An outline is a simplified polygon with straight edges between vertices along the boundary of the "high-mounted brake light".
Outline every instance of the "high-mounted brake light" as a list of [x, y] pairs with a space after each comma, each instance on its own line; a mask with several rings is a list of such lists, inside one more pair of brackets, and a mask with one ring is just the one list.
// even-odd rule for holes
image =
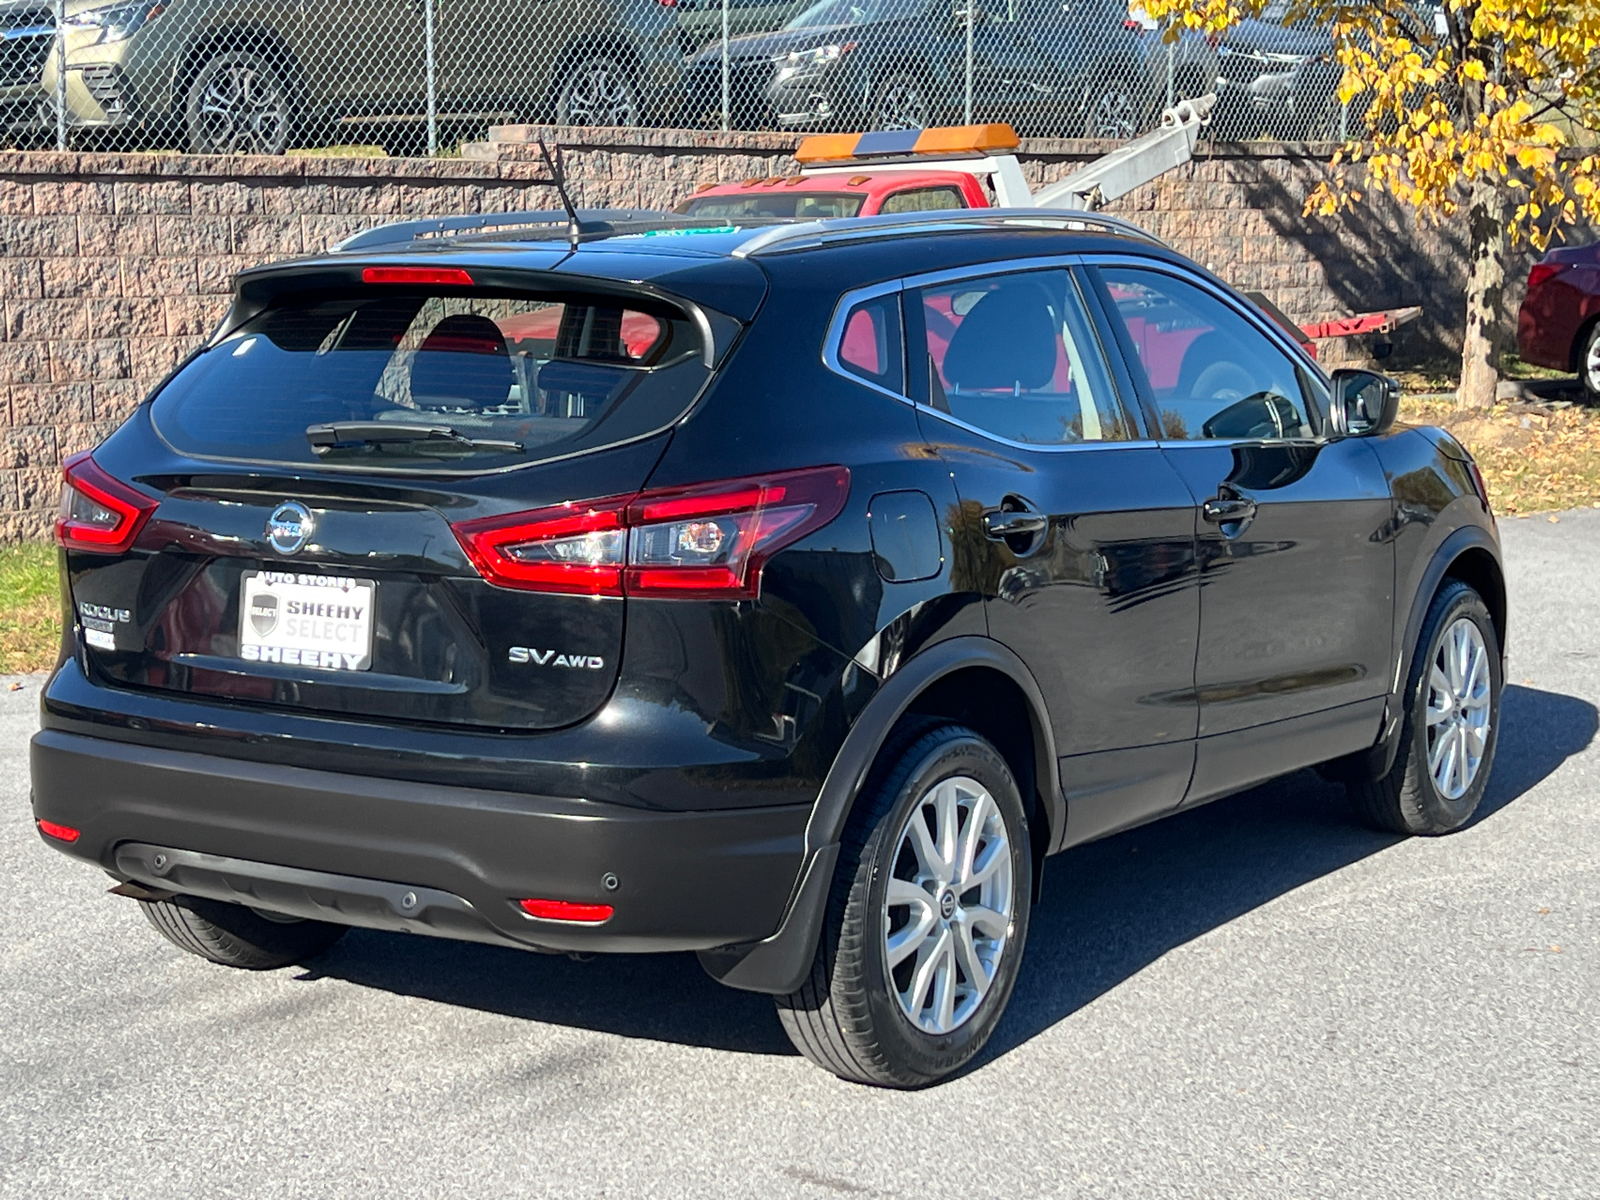
[[1020, 144], [1017, 134], [1009, 124], [991, 124], [904, 130], [891, 130], [862, 133], [814, 135], [804, 138], [794, 156], [802, 164], [914, 155], [992, 154], [1014, 151]]
[[719, 599], [756, 598], [763, 568], [772, 555], [837, 517], [849, 494], [849, 471], [837, 465], [679, 488], [462, 522], [452, 529], [483, 578], [499, 586], [544, 592]]
[[39, 818], [36, 823], [41, 833], [53, 839], [69, 843], [76, 842], [81, 835], [80, 831], [74, 828]]
[[95, 463], [89, 451], [70, 456], [63, 465], [63, 483], [59, 514], [54, 527], [55, 541], [67, 549], [113, 554], [127, 551], [159, 503], [108, 474]]
[[1544, 283], [1560, 274], [1568, 268], [1569, 264], [1560, 262], [1541, 262], [1536, 264], [1531, 268], [1527, 284], [1528, 289], [1532, 289]]
[[547, 899], [523, 899], [518, 904], [528, 915], [541, 919], [586, 924], [599, 924], [609, 919], [614, 913], [613, 906], [605, 904], [589, 904]]
[[369, 284], [394, 284], [474, 286], [474, 280], [466, 270], [458, 268], [406, 267], [366, 267], [362, 273], [363, 282]]

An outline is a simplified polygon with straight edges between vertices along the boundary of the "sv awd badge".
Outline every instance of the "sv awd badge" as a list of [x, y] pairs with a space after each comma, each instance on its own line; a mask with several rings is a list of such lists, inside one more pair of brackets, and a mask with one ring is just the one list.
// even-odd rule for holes
[[599, 670], [604, 668], [605, 664], [601, 656], [559, 654], [551, 650], [542, 650], [519, 646], [511, 646], [508, 654], [509, 662], [513, 664], [529, 664], [565, 668]]

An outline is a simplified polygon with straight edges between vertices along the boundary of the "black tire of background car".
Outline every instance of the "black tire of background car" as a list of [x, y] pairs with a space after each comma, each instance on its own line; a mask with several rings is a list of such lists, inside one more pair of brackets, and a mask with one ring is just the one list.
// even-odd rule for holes
[[[997, 749], [969, 728], [926, 720], [902, 727], [879, 755], [842, 838], [825, 924], [809, 977], [798, 991], [776, 999], [779, 1019], [794, 1046], [812, 1062], [846, 1080], [895, 1088], [915, 1088], [941, 1080], [971, 1060], [987, 1043], [1011, 994], [1025, 945], [1032, 888], [1028, 824], [1011, 771]], [[911, 809], [938, 780], [958, 774], [970, 776], [988, 788], [1005, 820], [1012, 857], [1014, 926], [993, 982], [973, 1016], [948, 1034], [936, 1037], [911, 1027], [891, 992], [883, 954], [884, 895], [901, 831]]]
[[873, 131], [886, 130], [925, 129], [932, 123], [933, 109], [930, 90], [919, 76], [910, 71], [898, 71], [887, 75], [874, 90], [869, 107], [866, 128]]
[[309, 920], [272, 920], [242, 906], [189, 896], [178, 896], [165, 900], [139, 902], [148, 920], [162, 935], [183, 950], [216, 963], [251, 970], [269, 970], [302, 961], [328, 950], [346, 931], [346, 926]]
[[278, 155], [288, 150], [295, 115], [289, 89], [281, 71], [262, 55], [244, 50], [225, 50], [206, 61], [198, 70], [185, 95], [184, 114], [188, 148], [191, 153], [253, 154]]
[[[1358, 817], [1379, 830], [1407, 835], [1435, 836], [1457, 830], [1474, 816], [1491, 776], [1501, 711], [1502, 669], [1498, 637], [1486, 605], [1475, 590], [1460, 580], [1447, 580], [1431, 603], [1422, 629], [1407, 685], [1401, 740], [1392, 769], [1378, 781], [1355, 779], [1345, 784]], [[1490, 723], [1487, 743], [1477, 776], [1459, 799], [1451, 801], [1439, 792], [1429, 771], [1426, 738], [1418, 732], [1425, 729], [1428, 694], [1427, 679], [1443, 634], [1463, 615], [1478, 627], [1488, 653], [1490, 673]]]
[[1579, 340], [1580, 346], [1576, 367], [1587, 398], [1592, 403], [1600, 403], [1600, 321], [1596, 321]]
[[559, 125], [600, 126], [638, 126], [641, 120], [639, 96], [630, 72], [611, 55], [583, 53], [570, 62], [560, 75], [555, 93], [554, 120]]
[[1142, 86], [1127, 78], [1114, 76], [1103, 80], [1089, 90], [1082, 126], [1082, 136], [1095, 139], [1126, 140], [1138, 135], [1143, 122], [1145, 105]]

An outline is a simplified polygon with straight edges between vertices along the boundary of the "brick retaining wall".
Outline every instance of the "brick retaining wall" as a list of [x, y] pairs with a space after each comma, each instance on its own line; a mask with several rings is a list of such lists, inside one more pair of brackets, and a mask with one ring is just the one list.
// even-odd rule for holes
[[[671, 131], [559, 131], [515, 126], [453, 160], [291, 158], [269, 159], [27, 152], [0, 152], [0, 543], [43, 533], [56, 500], [59, 460], [105, 436], [221, 316], [237, 269], [267, 260], [317, 251], [385, 219], [550, 207], [555, 203], [528, 139], [541, 133], [565, 144], [568, 174], [585, 205], [669, 206], [698, 183], [792, 171], [792, 136]], [[1325, 157], [1279, 147], [1221, 148], [1113, 206], [1241, 287], [1264, 290], [1294, 319], [1408, 303], [1429, 305], [1428, 318], [1412, 338], [1415, 346], [1447, 350], [1460, 323], [1461, 231], [1420, 227], [1408, 215], [1376, 205], [1330, 223], [1303, 221], [1300, 201], [1325, 168]], [[1040, 140], [1024, 145], [1024, 168], [1035, 182], [1050, 182], [1102, 151], [1094, 142]]]

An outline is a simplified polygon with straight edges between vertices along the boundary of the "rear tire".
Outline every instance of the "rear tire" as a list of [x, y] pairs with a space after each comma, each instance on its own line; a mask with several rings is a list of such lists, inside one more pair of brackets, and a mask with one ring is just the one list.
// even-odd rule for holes
[[1408, 835], [1438, 835], [1454, 831], [1470, 820], [1479, 807], [1490, 776], [1497, 741], [1502, 685], [1502, 665], [1495, 627], [1481, 596], [1465, 582], [1450, 580], [1439, 590], [1425, 619], [1406, 692], [1401, 740], [1392, 769], [1379, 781], [1357, 779], [1345, 785], [1355, 808], [1364, 821], [1381, 830]]
[[329, 949], [346, 931], [347, 926], [310, 920], [271, 919], [243, 906], [190, 896], [176, 896], [169, 900], [139, 901], [146, 917], [161, 934], [179, 948], [215, 963], [251, 970], [270, 970], [305, 960]]
[[641, 105], [637, 89], [628, 70], [611, 57], [604, 55], [583, 55], [568, 66], [557, 89], [554, 107], [555, 123], [560, 125], [618, 127], [633, 127], [641, 124]]
[[824, 928], [810, 976], [797, 992], [777, 999], [779, 1018], [795, 1047], [814, 1063], [846, 1080], [895, 1088], [921, 1087], [955, 1072], [983, 1049], [1002, 1014], [1016, 979], [1028, 928], [1032, 865], [1028, 825], [1016, 783], [1004, 759], [990, 743], [962, 726], [940, 724], [891, 742], [862, 795], [842, 841]]

